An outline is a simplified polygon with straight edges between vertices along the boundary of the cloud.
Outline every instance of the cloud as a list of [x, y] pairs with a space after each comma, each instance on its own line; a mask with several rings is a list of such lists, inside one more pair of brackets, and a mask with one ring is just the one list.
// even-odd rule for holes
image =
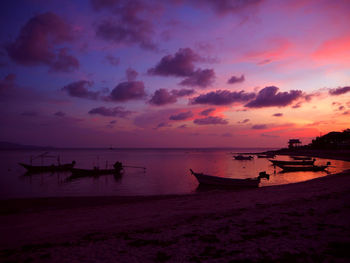
[[126, 76], [128, 81], [132, 81], [136, 80], [137, 76], [138, 76], [138, 72], [135, 70], [131, 68], [128, 68], [126, 71]]
[[218, 90], [216, 91], [210, 92], [206, 94], [199, 95], [199, 96], [194, 98], [191, 100], [191, 104], [199, 104], [220, 105], [229, 105], [236, 102], [244, 102], [254, 98], [255, 97], [255, 93], [247, 93], [243, 91], [237, 92], [232, 92], [228, 90]]
[[350, 86], [346, 86], [344, 87], [339, 87], [334, 89], [330, 89], [329, 92], [329, 94], [335, 96], [344, 94], [348, 92], [350, 92]]
[[243, 124], [244, 124], [250, 121], [250, 119], [243, 119], [245, 120], [239, 121], [236, 123]]
[[158, 106], [175, 103], [177, 100], [177, 96], [174, 95], [168, 92], [168, 90], [164, 89], [157, 89], [151, 99], [149, 101], [150, 104]]
[[1, 94], [10, 90], [14, 88], [15, 87], [15, 83], [16, 75], [14, 74], [9, 74], [5, 76], [3, 80], [0, 80], [0, 94]]
[[114, 66], [118, 66], [120, 62], [120, 58], [116, 57], [115, 57], [112, 55], [106, 55], [105, 57], [108, 62], [112, 65]]
[[6, 49], [9, 56], [12, 60], [19, 64], [27, 66], [40, 65], [45, 65], [49, 67], [51, 71], [70, 72], [78, 68], [79, 64], [78, 60], [74, 57], [68, 54], [68, 50], [66, 48], [54, 49], [58, 46], [62, 47], [62, 44], [72, 42], [73, 36], [71, 27], [60, 17], [51, 12], [47, 12], [34, 16], [22, 27], [19, 35], [15, 40], [15, 41], [6, 45]]
[[195, 91], [192, 89], [175, 89], [171, 91], [172, 94], [177, 97], [180, 97], [192, 95]]
[[159, 123], [156, 128], [157, 130], [159, 128], [172, 127], [172, 125], [168, 123], [164, 122], [160, 123]]
[[156, 90], [152, 97], [149, 101], [150, 104], [154, 105], [159, 106], [167, 104], [171, 104], [176, 102], [178, 97], [181, 97], [190, 95], [194, 93], [194, 90], [192, 89], [183, 89], [177, 90], [177, 89], [169, 91], [166, 89], [161, 89], [163, 88]]
[[132, 113], [131, 111], [127, 111], [122, 107], [107, 108], [102, 106], [103, 107], [99, 107], [91, 109], [88, 113], [92, 115], [97, 114], [102, 116], [111, 117], [116, 117], [125, 118], [131, 114]]
[[243, 74], [239, 77], [233, 76], [227, 81], [228, 84], [232, 84], [244, 82], [245, 80], [245, 78]]
[[168, 118], [171, 120], [179, 121], [180, 120], [185, 120], [190, 118], [193, 117], [193, 113], [190, 111], [186, 111], [188, 112], [183, 112], [178, 114], [172, 115]]
[[290, 104], [297, 99], [303, 96], [303, 94], [301, 90], [292, 90], [288, 92], [278, 92], [279, 88], [278, 88], [274, 86], [269, 86], [259, 91], [256, 98], [245, 105], [246, 107], [255, 108], [267, 107], [280, 106], [278, 107], [286, 106]]
[[132, 44], [136, 44], [145, 49], [151, 50], [155, 50], [156, 46], [153, 42], [152, 38], [153, 34], [153, 27], [149, 20], [142, 19], [138, 16], [138, 12], [142, 10], [141, 6], [132, 5], [139, 2], [133, 1], [126, 1], [123, 5], [116, 9], [117, 16], [112, 19], [105, 19], [98, 24], [96, 30], [96, 36], [104, 40], [109, 41], [116, 43]]
[[276, 113], [272, 115], [275, 117], [282, 117], [283, 115], [283, 113]]
[[214, 10], [217, 14], [222, 15], [224, 15], [230, 13], [239, 13], [243, 11], [248, 8], [252, 8], [257, 6], [265, 0], [244, 0], [246, 1], [238, 0], [220, 0], [222, 1], [204, 0], [199, 1], [195, 0], [193, 0], [190, 2], [194, 4], [197, 6], [207, 6], [211, 9], [209, 10]]
[[93, 83], [91, 81], [81, 80], [82, 81], [77, 81], [69, 84], [63, 87], [62, 90], [67, 92], [70, 96], [75, 97], [84, 98], [88, 99], [97, 100], [99, 95], [99, 92], [90, 91], [89, 92], [88, 87], [91, 87]]
[[126, 82], [122, 82], [117, 85], [106, 99], [108, 101], [124, 102], [130, 100], [138, 100], [142, 99], [146, 96], [145, 89], [143, 82], [139, 81], [128, 81]]
[[180, 85], [189, 86], [196, 86], [204, 88], [211, 86], [215, 78], [215, 73], [213, 69], [207, 69], [201, 70], [203, 69], [197, 69], [197, 70], [193, 72], [190, 76], [186, 78], [182, 81], [181, 80]]
[[204, 109], [201, 113], [200, 111], [200, 115], [204, 116], [208, 116], [213, 112], [215, 111], [215, 108], [209, 108], [205, 110]]
[[224, 125], [228, 124], [228, 121], [220, 117], [214, 116], [210, 116], [208, 117], [199, 119], [195, 119], [193, 122], [198, 125]]
[[265, 124], [257, 124], [259, 125], [254, 125], [250, 128], [258, 130], [262, 129], [266, 129], [267, 127], [267, 125]]
[[63, 117], [67, 114], [63, 113], [65, 112], [59, 111], [55, 113], [54, 112], [54, 116], [61, 117]]
[[201, 59], [192, 49], [188, 48], [180, 48], [174, 55], [170, 55], [164, 56], [161, 60], [155, 67], [148, 70], [148, 74], [153, 75], [167, 76], [186, 77], [190, 77], [195, 71], [193, 63]]

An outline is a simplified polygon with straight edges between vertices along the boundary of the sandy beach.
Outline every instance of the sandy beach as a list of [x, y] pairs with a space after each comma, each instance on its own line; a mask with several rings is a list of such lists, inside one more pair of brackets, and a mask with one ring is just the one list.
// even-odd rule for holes
[[350, 170], [339, 174], [331, 175], [306, 182], [238, 191], [213, 191], [180, 196], [129, 197], [82, 197], [9, 200], [0, 201], [1, 206], [0, 225], [1, 262], [231, 262], [269, 261], [288, 262], [348, 262], [350, 258], [349, 248], [350, 242]]

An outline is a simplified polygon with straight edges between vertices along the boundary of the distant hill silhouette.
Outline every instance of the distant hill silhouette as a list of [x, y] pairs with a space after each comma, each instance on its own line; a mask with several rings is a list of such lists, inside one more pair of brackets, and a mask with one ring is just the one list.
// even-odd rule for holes
[[303, 147], [306, 147], [304, 148], [317, 149], [350, 149], [350, 129], [347, 129], [342, 132], [336, 132], [334, 131], [322, 136], [318, 137], [312, 141], [309, 145]]
[[24, 145], [8, 142], [0, 142], [0, 150], [36, 150], [36, 149], [41, 150], [54, 149], [54, 147], [48, 146], [40, 146], [28, 145]]

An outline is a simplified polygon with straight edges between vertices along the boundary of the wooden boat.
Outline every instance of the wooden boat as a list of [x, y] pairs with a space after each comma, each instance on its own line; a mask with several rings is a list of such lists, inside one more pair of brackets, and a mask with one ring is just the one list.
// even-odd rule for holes
[[312, 160], [312, 157], [303, 157], [293, 156], [291, 157], [295, 160]]
[[301, 165], [299, 166], [308, 165], [313, 165], [315, 161], [315, 158], [314, 160], [308, 161], [292, 161], [276, 160], [269, 160], [272, 164], [277, 166], [284, 165]]
[[63, 164], [55, 165], [54, 164], [46, 166], [35, 166], [27, 164], [21, 163], [18, 164], [20, 165], [26, 169], [27, 169], [27, 173], [38, 173], [53, 172], [70, 171], [74, 166], [76, 162], [74, 161], [72, 161], [72, 163]]
[[233, 157], [235, 158], [233, 159], [238, 160], [252, 160], [253, 158], [253, 156], [246, 156], [242, 155], [238, 155]]
[[191, 168], [190, 170], [191, 174], [195, 176], [198, 181], [200, 185], [206, 185], [214, 187], [233, 188], [251, 188], [258, 187], [260, 182], [261, 178], [265, 178], [269, 179], [269, 175], [265, 172], [261, 172], [258, 177], [254, 178], [241, 179], [231, 178], [226, 178], [209, 175], [206, 175], [202, 173], [195, 173]]
[[101, 169], [97, 167], [92, 168], [94, 169], [89, 169], [73, 168], [71, 169], [72, 175], [81, 176], [79, 177], [90, 176], [95, 176], [113, 174], [119, 174], [122, 172], [123, 168], [123, 166], [121, 162], [117, 162], [113, 165], [113, 169]]
[[275, 158], [275, 155], [257, 155], [258, 158]]
[[302, 166], [284, 165], [280, 165], [279, 167], [283, 169], [283, 171], [291, 172], [300, 171], [323, 171], [330, 165], [323, 165], [315, 166], [317, 165]]

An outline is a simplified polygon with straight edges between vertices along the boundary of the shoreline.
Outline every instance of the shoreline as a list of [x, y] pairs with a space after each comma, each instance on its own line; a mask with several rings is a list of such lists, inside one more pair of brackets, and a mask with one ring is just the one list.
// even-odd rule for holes
[[[98, 262], [113, 262], [117, 256], [119, 262], [152, 262], [156, 261], [167, 262], [206, 262], [226, 262], [230, 260], [267, 261], [284, 261], [293, 258], [303, 261], [316, 261], [320, 257], [336, 262], [344, 258], [350, 258], [350, 254], [340, 248], [350, 245], [350, 227], [348, 223], [350, 218], [350, 169], [341, 173], [285, 185], [270, 186], [240, 191], [215, 191], [195, 194], [183, 195], [140, 197], [84, 197], [50, 198], [31, 200], [19, 199], [0, 202], [1, 206], [0, 221], [0, 259], [11, 261], [24, 261], [29, 258], [42, 262], [71, 262], [91, 259]], [[16, 209], [2, 213], [6, 202], [8, 206]]]

